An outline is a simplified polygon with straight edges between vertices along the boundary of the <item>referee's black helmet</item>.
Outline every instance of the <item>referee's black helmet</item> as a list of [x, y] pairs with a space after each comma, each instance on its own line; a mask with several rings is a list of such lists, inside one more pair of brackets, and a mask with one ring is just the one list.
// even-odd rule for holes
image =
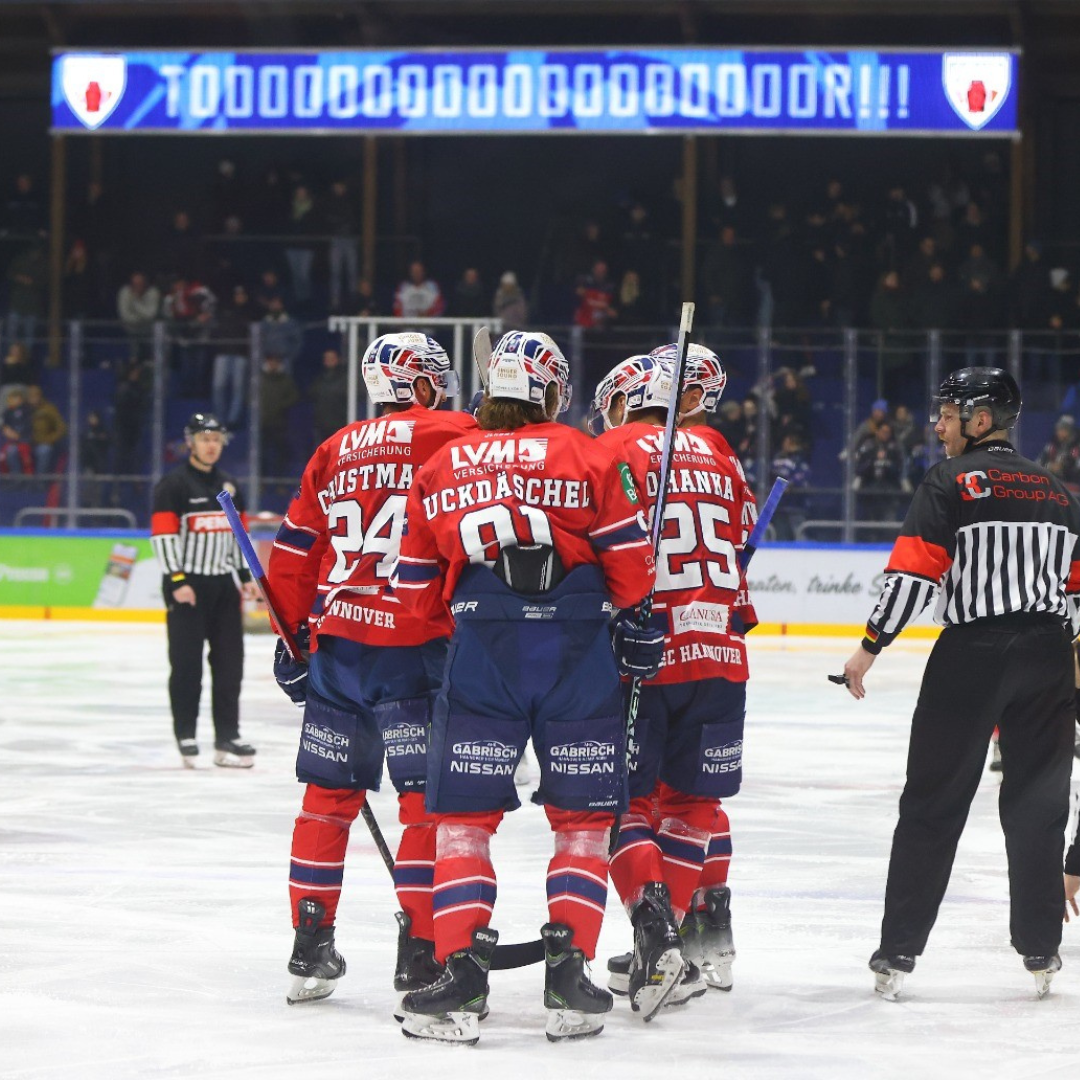
[[213, 413], [193, 413], [184, 428], [184, 437], [189, 440], [196, 432], [218, 432], [227, 440], [230, 433], [224, 425]]
[[942, 383], [936, 400], [939, 404], [947, 402], [954, 403], [959, 407], [961, 420], [966, 423], [972, 417], [974, 409], [984, 407], [990, 409], [995, 429], [1007, 430], [1014, 426], [1020, 414], [1022, 402], [1019, 386], [1013, 376], [1003, 369], [992, 367], [965, 367], [949, 374]]

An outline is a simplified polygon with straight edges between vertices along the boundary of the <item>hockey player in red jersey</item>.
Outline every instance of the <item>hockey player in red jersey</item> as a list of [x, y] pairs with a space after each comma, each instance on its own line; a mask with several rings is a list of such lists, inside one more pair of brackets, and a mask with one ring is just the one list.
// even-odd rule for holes
[[[732, 950], [727, 882], [731, 830], [720, 800], [739, 791], [747, 661], [743, 632], [757, 622], [736, 557], [756, 516], [753, 497], [737, 461], [724, 440], [692, 421], [717, 406], [726, 378], [718, 357], [702, 346], [690, 346], [679, 418], [690, 425], [676, 431], [652, 609], [667, 635], [664, 664], [658, 676], [641, 688], [630, 766], [630, 810], [622, 817], [610, 873], [635, 927], [635, 952], [609, 961], [609, 987], [627, 995], [640, 1011], [686, 1000], [706, 990], [697, 968], [710, 986], [730, 990]], [[664, 422], [673, 397], [672, 359], [663, 353], [624, 360], [599, 384], [593, 404], [593, 430], [608, 429], [598, 440], [628, 464], [651, 512], [656, 503]], [[660, 980], [652, 976], [665, 951], [673, 953], [681, 940], [684, 954], [681, 979], [670, 961]]]
[[547, 1035], [552, 1041], [598, 1034], [612, 997], [589, 981], [583, 965], [594, 956], [607, 896], [607, 835], [626, 798], [625, 749], [619, 671], [656, 672], [660, 661], [663, 636], [625, 620], [616, 623], [613, 652], [612, 608], [632, 608], [650, 591], [655, 569], [637, 494], [625, 468], [581, 432], [553, 421], [570, 402], [567, 362], [547, 335], [515, 332], [503, 336], [490, 357], [488, 392], [476, 417], [482, 430], [441, 448], [421, 470], [411, 493], [394, 591], [421, 618], [442, 617], [448, 604], [456, 620], [443, 688], [435, 708], [429, 754], [427, 805], [439, 821], [434, 893], [436, 958], [447, 966], [441, 980], [402, 999], [406, 1035], [470, 1044], [478, 1038], [477, 1016], [486, 1010], [488, 965], [498, 936], [488, 925], [497, 891], [488, 845], [505, 812], [518, 806], [513, 770], [531, 737], [541, 771], [540, 793], [555, 836], [547, 877], [548, 923], [541, 929], [546, 948]]
[[294, 978], [287, 997], [291, 1004], [330, 995], [346, 964], [334, 947], [334, 921], [341, 890], [349, 831], [370, 790], [378, 790], [385, 756], [399, 799], [399, 817], [404, 829], [393, 873], [401, 909], [395, 989], [405, 992], [436, 978], [431, 907], [435, 833], [424, 807], [426, 738], [432, 703], [441, 682], [451, 621], [445, 609], [415, 617], [387, 590], [404, 523], [406, 499], [418, 468], [436, 449], [476, 426], [467, 414], [437, 410], [444, 399], [457, 393], [457, 381], [445, 349], [421, 333], [386, 334], [369, 344], [361, 365], [369, 398], [381, 406], [381, 416], [345, 426], [315, 451], [274, 543], [268, 573], [282, 620], [303, 639], [310, 630], [310, 664], [295, 663], [279, 641], [274, 673], [287, 694], [305, 709], [296, 772], [306, 789], [293, 834], [289, 892], [296, 938], [289, 969]]

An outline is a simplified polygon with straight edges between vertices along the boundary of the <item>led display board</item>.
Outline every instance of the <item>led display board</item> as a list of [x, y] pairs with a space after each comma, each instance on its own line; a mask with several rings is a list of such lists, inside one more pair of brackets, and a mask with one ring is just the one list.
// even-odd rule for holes
[[401, 134], [671, 134], [682, 133], [880, 135], [1017, 135], [1017, 54], [1007, 51], [667, 48], [617, 48], [595, 49], [373, 50], [56, 52], [53, 57], [52, 122], [53, 133], [262, 134], [388, 133]]

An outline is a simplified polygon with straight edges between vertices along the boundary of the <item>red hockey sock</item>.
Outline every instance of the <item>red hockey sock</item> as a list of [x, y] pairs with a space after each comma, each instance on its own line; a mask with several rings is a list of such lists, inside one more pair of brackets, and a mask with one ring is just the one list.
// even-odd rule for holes
[[318, 900], [326, 908], [321, 926], [328, 926], [334, 923], [342, 886], [345, 856], [350, 827], [364, 803], [367, 792], [348, 789], [328, 789], [310, 783], [305, 790], [301, 812], [295, 822], [292, 842], [289, 887], [293, 926], [299, 924], [298, 903], [308, 897]]
[[692, 796], [661, 782], [655, 791], [661, 823], [657, 829], [658, 842], [663, 858], [663, 878], [669, 889], [673, 909], [679, 921], [690, 910], [695, 890], [700, 886], [703, 867], [714, 829], [719, 805], [718, 800]]
[[[470, 815], [477, 821], [464, 823], [461, 816], [439, 821], [436, 838], [437, 853], [434, 871], [433, 911], [436, 958], [442, 963], [452, 953], [471, 947], [473, 930], [489, 924], [497, 893], [497, 883], [489, 852], [490, 838], [502, 813], [495, 815]], [[495, 816], [495, 824], [488, 821]]]
[[612, 815], [558, 810], [550, 807], [546, 811], [555, 836], [555, 850], [548, 867], [547, 890], [549, 921], [569, 926], [573, 932], [573, 945], [581, 949], [589, 961], [595, 957], [597, 942], [605, 911], [607, 892], [608, 843], [613, 819]]
[[395, 889], [401, 908], [411, 921], [410, 936], [434, 941], [432, 901], [436, 845], [436, 828], [424, 810], [424, 796], [422, 792], [410, 792], [399, 796], [399, 819], [405, 827], [403, 831], [394, 866]]
[[660, 849], [652, 825], [652, 799], [633, 799], [628, 812], [620, 817], [618, 840], [609, 865], [610, 877], [624, 906], [628, 908], [639, 900], [645, 883], [663, 881], [663, 866]]
[[702, 872], [700, 884], [703, 889], [725, 885], [728, 878], [732, 849], [729, 818], [722, 806], [718, 806], [716, 819], [713, 826]]

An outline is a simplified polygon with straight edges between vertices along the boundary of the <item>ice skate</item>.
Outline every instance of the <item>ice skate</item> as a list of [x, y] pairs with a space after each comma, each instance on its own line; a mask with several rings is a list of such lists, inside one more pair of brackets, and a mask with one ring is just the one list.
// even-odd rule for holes
[[410, 936], [411, 920], [405, 912], [400, 911], [395, 914], [399, 927], [397, 958], [394, 980], [394, 988], [399, 994], [399, 1002], [394, 1014], [396, 1020], [400, 1023], [404, 1016], [400, 1001], [406, 993], [429, 986], [443, 973], [444, 967], [434, 959], [434, 941]]
[[472, 947], [451, 954], [447, 959], [443, 973], [428, 987], [407, 993], [401, 1003], [403, 1016], [402, 1029], [405, 1036], [473, 1046], [479, 1039], [479, 1017], [486, 1009], [490, 963], [499, 935], [488, 927], [474, 930]]
[[586, 969], [586, 960], [582, 950], [572, 946], [573, 931], [565, 925], [548, 923], [542, 928], [541, 934], [545, 947], [545, 984], [544, 1003], [548, 1013], [546, 1029], [547, 1039], [552, 1042], [590, 1037], [603, 1031], [602, 1015], [612, 1010], [613, 1002], [611, 995], [591, 982]]
[[293, 952], [288, 965], [289, 972], [295, 976], [287, 992], [287, 1004], [319, 1000], [333, 993], [338, 979], [346, 973], [346, 963], [334, 946], [334, 926], [323, 927], [319, 925], [325, 914], [325, 907], [315, 899], [305, 898], [299, 904], [300, 923], [296, 929]]
[[644, 1021], [650, 1021], [662, 1007], [675, 988], [683, 969], [682, 944], [672, 911], [667, 886], [661, 883], [651, 882], [645, 885], [642, 897], [631, 912], [631, 921], [634, 928], [634, 948], [629, 976], [629, 994], [632, 1010], [641, 1014]]
[[178, 740], [178, 747], [181, 757], [184, 769], [195, 769], [199, 752], [197, 741], [193, 738]]
[[1047, 956], [1024, 956], [1024, 967], [1035, 977], [1037, 997], [1042, 1000], [1048, 993], [1053, 976], [1063, 967], [1059, 954]]
[[902, 988], [905, 975], [913, 970], [915, 965], [915, 957], [900, 955], [888, 955], [880, 949], [875, 951], [870, 960], [869, 967], [875, 974], [875, 992], [887, 1001], [896, 1001]]
[[247, 744], [241, 743], [237, 740], [217, 741], [215, 747], [214, 764], [221, 767], [232, 768], [250, 768], [254, 765], [255, 748]]
[[704, 981], [711, 988], [729, 992], [733, 986], [732, 965], [736, 955], [733, 940], [730, 907], [731, 892], [727, 886], [717, 886], [703, 891], [704, 910], [696, 912], [697, 920], [697, 946], [700, 950], [700, 964]]
[[[686, 957], [684, 942], [684, 965], [682, 973], [664, 1006], [666, 1008], [685, 1004], [692, 999], [704, 995], [708, 988], [697, 965]], [[608, 973], [608, 989], [612, 994], [622, 997], [629, 996], [630, 969], [633, 956], [632, 952], [610, 958], [607, 965]]]

